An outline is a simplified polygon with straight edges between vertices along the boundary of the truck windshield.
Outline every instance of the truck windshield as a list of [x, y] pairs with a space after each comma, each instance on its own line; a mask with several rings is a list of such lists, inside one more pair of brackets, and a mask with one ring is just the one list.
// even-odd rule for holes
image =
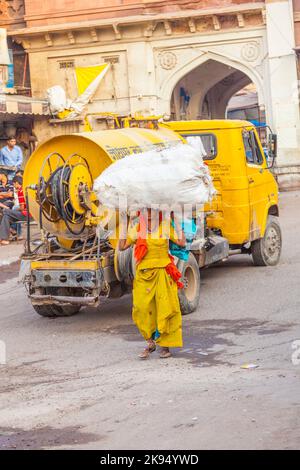
[[194, 134], [181, 134], [189, 143], [189, 138], [193, 138], [196, 137], [200, 138], [200, 140], [204, 149], [206, 156], [203, 158], [206, 160], [210, 160], [215, 158], [217, 154], [217, 140], [215, 135], [213, 134], [204, 133], [206, 134], [198, 133], [196, 134], [192, 133]]
[[251, 131], [243, 131], [243, 139], [246, 158], [247, 162], [251, 164], [261, 165], [264, 161], [262, 153], [256, 136], [254, 131], [253, 130]]

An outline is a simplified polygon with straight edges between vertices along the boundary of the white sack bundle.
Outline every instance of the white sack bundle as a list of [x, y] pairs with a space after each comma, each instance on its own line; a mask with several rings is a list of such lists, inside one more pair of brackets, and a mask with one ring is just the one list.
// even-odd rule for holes
[[66, 109], [67, 105], [67, 100], [65, 91], [62, 87], [57, 85], [58, 86], [53, 86], [47, 89], [47, 96], [49, 103], [50, 109], [53, 114], [63, 111]]
[[101, 204], [109, 208], [134, 210], [158, 206], [167, 206], [171, 208], [188, 204], [201, 205], [211, 200], [215, 192], [208, 168], [203, 162], [202, 154], [204, 149], [201, 141], [197, 147], [195, 139], [191, 145], [181, 143], [171, 148], [162, 150], [153, 150], [143, 153], [126, 156], [109, 166], [94, 182], [94, 188]]

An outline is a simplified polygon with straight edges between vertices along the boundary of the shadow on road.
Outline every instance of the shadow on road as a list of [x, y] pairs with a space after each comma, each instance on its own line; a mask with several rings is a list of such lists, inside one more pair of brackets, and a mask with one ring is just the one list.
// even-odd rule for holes
[[80, 430], [80, 426], [70, 426], [63, 428], [53, 428], [49, 426], [45, 426], [30, 430], [25, 430], [18, 428], [0, 428], [0, 446], [2, 450], [16, 449], [20, 450], [39, 449], [60, 446], [79, 444], [84, 444], [101, 440], [101, 436], [95, 434], [83, 432]]

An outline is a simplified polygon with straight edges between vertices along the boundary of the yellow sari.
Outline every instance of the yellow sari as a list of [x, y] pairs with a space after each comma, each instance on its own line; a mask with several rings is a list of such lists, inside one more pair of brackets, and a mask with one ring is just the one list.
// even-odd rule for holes
[[[147, 340], [153, 338], [161, 347], [182, 347], [182, 323], [181, 314], [178, 296], [178, 288], [176, 283], [164, 269], [170, 263], [169, 252], [169, 238], [176, 243], [176, 237], [173, 228], [168, 227], [162, 222], [156, 230], [148, 234], [147, 242], [148, 250], [146, 255], [137, 266], [136, 273], [133, 285], [133, 309], [132, 313], [133, 319], [143, 337]], [[127, 242], [131, 244], [135, 243], [137, 239], [137, 228], [133, 228], [128, 232]]]

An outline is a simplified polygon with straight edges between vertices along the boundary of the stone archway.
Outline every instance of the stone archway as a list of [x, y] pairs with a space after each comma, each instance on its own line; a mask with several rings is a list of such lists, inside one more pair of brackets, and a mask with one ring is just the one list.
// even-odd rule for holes
[[[253, 83], [249, 77], [239, 70], [230, 71], [230, 73], [222, 79], [213, 84], [201, 97], [199, 109], [199, 118], [220, 119], [225, 118], [227, 105], [231, 98], [236, 93], [251, 83]], [[204, 114], [203, 104], [206, 102], [209, 106], [208, 112], [206, 116]]]
[[[256, 70], [242, 63], [214, 53], [206, 52], [182, 66], [177, 68], [162, 84], [160, 95], [163, 102], [163, 111], [168, 115], [175, 114], [177, 119], [199, 119], [204, 117], [213, 118], [224, 118], [227, 104], [231, 97], [236, 92], [251, 82], [255, 85], [258, 95], [258, 99], [260, 106], [265, 106], [265, 97], [262, 79]], [[181, 112], [182, 102], [182, 96], [188, 97], [188, 106], [184, 113]], [[206, 107], [210, 108], [206, 116], [202, 109]], [[173, 106], [171, 110], [171, 101]]]

